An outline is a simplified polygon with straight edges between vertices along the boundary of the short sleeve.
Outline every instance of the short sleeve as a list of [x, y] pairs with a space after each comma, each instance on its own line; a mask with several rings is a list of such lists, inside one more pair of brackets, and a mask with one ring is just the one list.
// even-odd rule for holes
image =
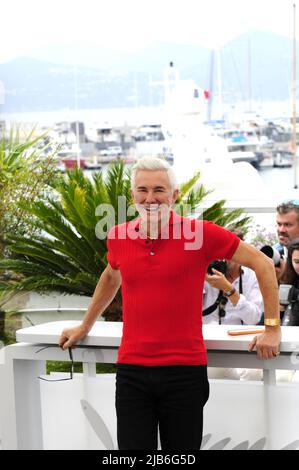
[[219, 259], [226, 259], [228, 260], [232, 258], [238, 246], [239, 246], [240, 240], [237, 236], [226, 229], [215, 224], [211, 222], [204, 221], [203, 234], [203, 245], [204, 253], [208, 263], [214, 260]]

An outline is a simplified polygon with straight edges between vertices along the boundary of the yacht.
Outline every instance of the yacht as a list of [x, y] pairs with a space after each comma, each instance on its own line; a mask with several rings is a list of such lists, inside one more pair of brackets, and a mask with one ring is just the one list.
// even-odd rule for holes
[[282, 148], [277, 148], [273, 153], [273, 161], [274, 159], [273, 166], [276, 167], [291, 167], [293, 164], [293, 152], [289, 149], [284, 148], [280, 147]]
[[216, 135], [210, 127], [204, 123], [207, 110], [207, 93], [192, 80], [179, 80], [176, 75], [169, 70], [168, 77], [173, 76], [165, 84], [165, 103], [162, 129], [165, 139], [165, 145], [173, 155], [173, 167], [181, 183], [193, 177], [196, 172], [200, 172], [199, 184], [204, 184], [206, 188], [214, 191], [206, 198], [207, 204], [222, 199], [226, 199], [228, 205], [232, 207], [244, 207], [249, 200], [250, 208], [254, 202], [258, 207], [261, 203], [261, 199], [269, 199], [269, 195], [256, 169], [247, 161], [234, 161], [233, 154], [229, 149], [226, 140]]
[[162, 131], [161, 124], [153, 124], [144, 124], [138, 127], [132, 132], [131, 136], [134, 143], [135, 153], [137, 157], [147, 156], [145, 155], [161, 156], [165, 155], [166, 150], [165, 145], [165, 138]]
[[57, 156], [63, 158], [67, 157], [71, 157], [77, 154], [78, 152], [79, 156], [82, 152], [81, 147], [74, 143], [70, 144], [66, 144], [57, 152]]
[[251, 164], [256, 168], [258, 168], [263, 160], [264, 156], [264, 149], [268, 140], [266, 136], [260, 137], [253, 128], [229, 128], [218, 131], [218, 135], [223, 138], [227, 146], [228, 151], [231, 153], [232, 162], [247, 162]]

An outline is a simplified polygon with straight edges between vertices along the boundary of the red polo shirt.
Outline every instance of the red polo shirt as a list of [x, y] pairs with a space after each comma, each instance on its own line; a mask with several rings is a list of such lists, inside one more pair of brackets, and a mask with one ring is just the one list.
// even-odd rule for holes
[[139, 220], [113, 227], [108, 236], [108, 261], [112, 268], [120, 270], [122, 278], [123, 320], [123, 335], [118, 354], [118, 363], [123, 363], [147, 366], [180, 365], [198, 365], [207, 363], [206, 351], [202, 335], [202, 308], [203, 284], [209, 263], [216, 259], [231, 259], [240, 241], [236, 235], [210, 222], [193, 220], [178, 216], [175, 212], [171, 212], [169, 223], [163, 230], [158, 239], [153, 241], [148, 239], [139, 228]]

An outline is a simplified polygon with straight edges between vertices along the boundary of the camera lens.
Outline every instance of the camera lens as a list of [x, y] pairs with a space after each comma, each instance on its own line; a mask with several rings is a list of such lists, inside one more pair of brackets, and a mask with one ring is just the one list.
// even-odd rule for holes
[[208, 270], [207, 269], [208, 274], [212, 275], [214, 274], [212, 270], [213, 269], [215, 269], [220, 272], [224, 274], [226, 274], [227, 270], [227, 262], [224, 260], [215, 260], [209, 265]]

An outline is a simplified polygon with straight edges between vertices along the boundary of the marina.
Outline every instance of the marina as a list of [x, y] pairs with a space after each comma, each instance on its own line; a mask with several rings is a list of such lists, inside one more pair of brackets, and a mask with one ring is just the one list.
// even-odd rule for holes
[[[281, 344], [277, 338], [279, 320], [278, 301], [272, 302], [282, 278], [278, 274], [283, 268], [282, 255], [273, 247], [277, 244], [276, 207], [284, 201], [293, 201], [293, 213], [299, 200], [299, 121], [297, 110], [296, 3], [293, 7], [293, 38], [253, 30], [233, 39], [233, 31], [254, 10], [254, 20], [266, 18], [269, 23], [275, 7], [265, 13], [262, 5], [219, 3], [211, 6], [210, 18], [193, 0], [179, 8], [174, 4], [129, 5], [121, 2], [109, 12], [110, 5], [85, 5], [64, 10], [64, 0], [50, 7], [46, 24], [41, 17], [42, 30], [51, 24], [50, 45], [43, 44], [42, 32], [26, 18], [26, 35], [18, 24], [17, 39], [24, 38], [24, 52], [31, 29], [34, 33], [34, 55], [14, 58], [0, 67], [0, 450], [76, 450], [117, 451], [119, 440], [115, 399], [118, 356], [133, 358], [130, 365], [157, 366], [206, 365], [207, 351], [210, 394], [204, 409], [201, 450], [299, 450], [299, 338], [297, 326], [282, 326]], [[181, 213], [198, 228], [203, 218], [228, 229], [264, 253], [269, 251], [277, 272], [248, 245], [237, 244], [236, 236], [211, 224], [199, 260], [180, 248], [179, 241], [171, 237], [172, 245], [134, 222], [133, 203], [152, 216], [171, 196], [164, 194], [164, 187], [172, 187]], [[180, 426], [173, 392], [159, 405], [167, 370], [160, 367], [160, 380], [155, 385], [150, 371], [151, 391], [155, 412], [156, 449], [168, 449], [163, 438], [166, 409], [174, 405], [169, 423], [182, 440], [194, 426]], [[179, 186], [153, 182], [131, 186], [130, 169], [145, 156], [161, 158], [171, 165]], [[219, 275], [225, 286], [217, 284], [216, 302], [203, 311], [197, 285], [209, 282], [203, 263], [218, 250], [217, 266], [225, 266]], [[115, 238], [107, 236], [113, 225], [132, 221], [140, 255], [139, 259], [123, 244], [117, 253]], [[92, 295], [100, 290], [99, 301], [106, 305], [92, 328], [72, 342], [72, 330], [90, 310]], [[199, 387], [187, 397], [185, 384], [198, 387], [207, 382], [193, 380], [189, 367], [187, 382], [178, 381], [172, 369], [171, 384], [175, 378], [183, 391], [185, 413], [193, 398], [192, 416], [199, 403]], [[289, 296], [292, 286], [285, 283], [284, 308], [290, 312], [299, 300]], [[244, 271], [251, 266], [254, 302], [248, 299]], [[246, 324], [244, 307], [255, 309], [258, 293], [261, 305], [250, 325]], [[165, 42], [143, 46], [143, 33], [158, 39], [161, 32]], [[201, 316], [216, 312], [215, 324], [204, 324], [201, 332]], [[225, 306], [228, 301], [238, 320], [230, 326]], [[224, 41], [217, 40], [217, 31], [224, 27], [231, 31]], [[135, 459], [121, 461], [111, 456], [105, 463], [135, 463]], [[231, 256], [236, 265], [237, 278], [228, 270]], [[264, 342], [263, 352], [258, 341], [249, 353], [255, 334]], [[127, 39], [135, 44], [136, 52], [125, 51]], [[135, 428], [127, 411], [127, 435]], [[236, 248], [224, 250], [229, 243], [244, 250], [242, 259]], [[273, 325], [273, 345], [265, 344]], [[79, 31], [88, 45], [72, 36]], [[200, 46], [200, 32], [210, 47]], [[123, 42], [124, 49], [114, 50], [116, 42]], [[70, 44], [61, 43], [60, 30], [67, 39]], [[283, 249], [285, 258], [292, 248], [288, 244]], [[140, 377], [131, 379], [135, 390]], [[170, 43], [179, 32], [178, 44]], [[171, 225], [178, 225], [172, 212]], [[281, 9], [278, 24], [284, 22]], [[53, 23], [58, 31], [53, 38]], [[133, 196], [138, 187], [139, 200]]]

